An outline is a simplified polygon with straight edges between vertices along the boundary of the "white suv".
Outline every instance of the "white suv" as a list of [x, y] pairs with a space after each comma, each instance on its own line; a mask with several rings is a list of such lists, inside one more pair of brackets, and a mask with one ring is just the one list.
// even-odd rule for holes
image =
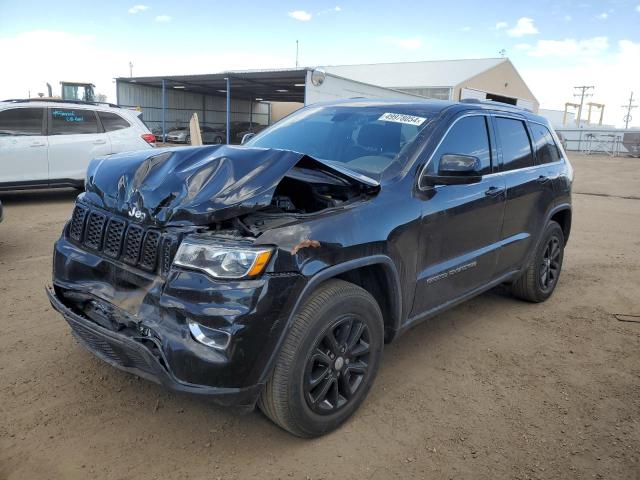
[[114, 105], [82, 102], [27, 100], [0, 101], [0, 190], [47, 187], [82, 186], [88, 164], [93, 158], [121, 152], [154, 148], [155, 138], [139, 117], [139, 112], [120, 108]]

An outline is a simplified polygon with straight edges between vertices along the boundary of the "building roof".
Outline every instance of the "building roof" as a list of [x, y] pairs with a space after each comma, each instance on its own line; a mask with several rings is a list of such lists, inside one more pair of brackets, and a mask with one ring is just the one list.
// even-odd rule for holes
[[328, 66], [324, 67], [327, 72], [335, 75], [384, 87], [405, 88], [440, 87], [453, 87], [471, 78], [495, 67], [509, 60], [506, 58], [487, 58], [483, 59], [469, 59], [413, 62], [386, 63]]
[[119, 82], [161, 88], [164, 79], [166, 89], [179, 89], [187, 92], [222, 96], [226, 95], [226, 78], [230, 79], [232, 98], [254, 99], [259, 98], [265, 101], [304, 102], [305, 85], [307, 70], [306, 68], [291, 69], [247, 70], [229, 71], [210, 74], [173, 75], [146, 77], [122, 77], [115, 79]]

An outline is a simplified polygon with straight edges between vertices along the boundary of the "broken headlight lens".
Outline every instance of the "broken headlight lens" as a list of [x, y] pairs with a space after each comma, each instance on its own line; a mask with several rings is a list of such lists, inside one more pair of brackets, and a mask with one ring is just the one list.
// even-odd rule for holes
[[184, 238], [173, 260], [175, 265], [202, 271], [215, 278], [236, 279], [254, 277], [262, 273], [272, 254], [272, 248], [230, 247], [206, 239], [194, 238]]

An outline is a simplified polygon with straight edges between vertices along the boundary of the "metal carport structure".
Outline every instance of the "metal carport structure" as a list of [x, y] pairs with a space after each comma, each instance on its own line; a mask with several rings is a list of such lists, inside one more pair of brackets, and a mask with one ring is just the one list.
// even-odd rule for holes
[[254, 102], [296, 102], [305, 103], [305, 85], [308, 68], [300, 69], [235, 71], [210, 74], [122, 78], [116, 78], [118, 98], [117, 103], [121, 105], [121, 93], [125, 85], [135, 88], [148, 87], [161, 90], [162, 128], [162, 134], [166, 134], [167, 91], [174, 90], [207, 96], [226, 98], [225, 122], [226, 126], [227, 144], [230, 140], [231, 106], [232, 99], [243, 100], [250, 103], [249, 113], [252, 118], [254, 111], [253, 106]]

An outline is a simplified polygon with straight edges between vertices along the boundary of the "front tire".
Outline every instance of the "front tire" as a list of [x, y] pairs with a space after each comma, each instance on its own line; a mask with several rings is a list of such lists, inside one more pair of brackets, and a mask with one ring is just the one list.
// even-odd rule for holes
[[313, 437], [327, 433], [337, 428], [355, 412], [366, 396], [376, 376], [383, 347], [384, 331], [383, 317], [377, 302], [367, 291], [356, 285], [345, 281], [334, 279], [322, 284], [304, 304], [295, 317], [293, 325], [284, 342], [274, 369], [267, 382], [258, 402], [259, 408], [275, 423], [296, 436]]
[[550, 221], [545, 229], [542, 239], [532, 259], [523, 275], [511, 285], [513, 295], [520, 299], [536, 303], [543, 302], [551, 296], [558, 282], [562, 266], [564, 250], [564, 235], [562, 229], [556, 221]]

